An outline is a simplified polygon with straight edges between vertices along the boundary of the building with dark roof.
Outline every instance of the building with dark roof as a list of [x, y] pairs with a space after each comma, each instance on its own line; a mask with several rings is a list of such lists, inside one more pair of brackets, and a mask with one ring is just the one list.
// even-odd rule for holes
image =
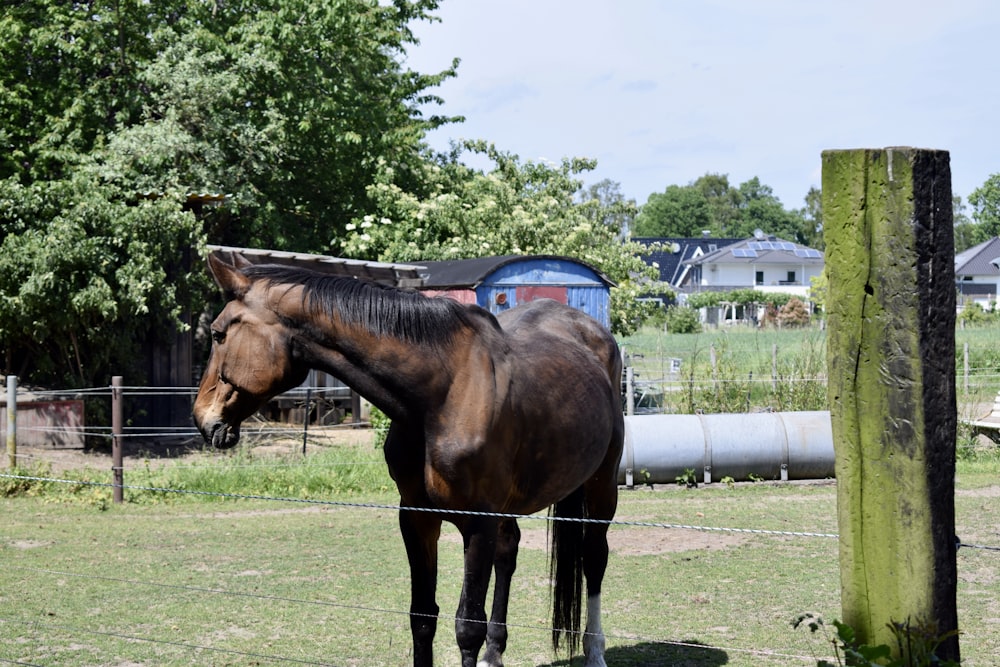
[[824, 257], [821, 251], [775, 237], [757, 233], [754, 237], [730, 244], [696, 258], [684, 261], [692, 271], [690, 291], [707, 290], [727, 290], [749, 288], [772, 292], [784, 292], [806, 298], [813, 277], [821, 276], [824, 266]]
[[648, 249], [648, 254], [644, 256], [644, 260], [659, 271], [660, 282], [669, 284], [672, 289], [680, 291], [692, 286], [692, 271], [689, 262], [740, 241], [736, 238], [714, 238], [704, 236], [693, 238], [642, 237], [630, 239]]
[[955, 275], [958, 294], [959, 309], [968, 303], [974, 302], [989, 310], [995, 305], [1000, 288], [1000, 238], [995, 237], [957, 254], [955, 258]]

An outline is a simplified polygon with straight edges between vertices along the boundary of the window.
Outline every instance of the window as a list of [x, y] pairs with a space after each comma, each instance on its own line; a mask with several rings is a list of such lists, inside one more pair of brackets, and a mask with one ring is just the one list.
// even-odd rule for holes
[[755, 276], [755, 285], [764, 285], [764, 271], [756, 271]]
[[787, 283], [791, 284], [796, 282], [796, 272], [794, 271], [788, 271], [787, 274]]

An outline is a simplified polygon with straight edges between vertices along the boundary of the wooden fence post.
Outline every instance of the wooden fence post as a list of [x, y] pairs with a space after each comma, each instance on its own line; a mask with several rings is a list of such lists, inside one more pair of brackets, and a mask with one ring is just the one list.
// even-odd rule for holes
[[[955, 293], [951, 180], [948, 152], [907, 148], [888, 148], [822, 152], [822, 184], [829, 316], [828, 345], [829, 395], [837, 477], [843, 621], [854, 627], [862, 643], [896, 645], [888, 622], [933, 624], [939, 636], [956, 629], [956, 544], [954, 514], [954, 478], [957, 417], [955, 387]], [[959, 660], [959, 640], [953, 635], [938, 648], [938, 657]]]

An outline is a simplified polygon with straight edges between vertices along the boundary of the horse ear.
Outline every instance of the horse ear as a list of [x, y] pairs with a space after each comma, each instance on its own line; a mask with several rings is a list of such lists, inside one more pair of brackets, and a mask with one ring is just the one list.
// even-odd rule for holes
[[243, 254], [236, 252], [232, 252], [231, 257], [233, 262], [233, 266], [238, 269], [243, 269], [253, 265]]
[[[229, 264], [211, 252], [208, 256], [208, 265], [215, 281], [229, 300], [243, 298], [250, 287], [250, 279], [241, 272], [238, 266]], [[239, 256], [245, 264], [249, 265], [246, 259]], [[236, 260], [237, 265], [240, 260]]]

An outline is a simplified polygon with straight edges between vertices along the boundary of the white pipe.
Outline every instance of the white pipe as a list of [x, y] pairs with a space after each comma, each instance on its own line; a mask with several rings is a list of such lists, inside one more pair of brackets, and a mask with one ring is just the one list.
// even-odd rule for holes
[[626, 416], [625, 448], [618, 474], [618, 482], [630, 487], [638, 483], [675, 483], [678, 477], [689, 476], [691, 471], [706, 483], [728, 478], [738, 481], [753, 479], [776, 480], [833, 478], [834, 474], [834, 453], [829, 411], [803, 412], [691, 415], [648, 415]]

